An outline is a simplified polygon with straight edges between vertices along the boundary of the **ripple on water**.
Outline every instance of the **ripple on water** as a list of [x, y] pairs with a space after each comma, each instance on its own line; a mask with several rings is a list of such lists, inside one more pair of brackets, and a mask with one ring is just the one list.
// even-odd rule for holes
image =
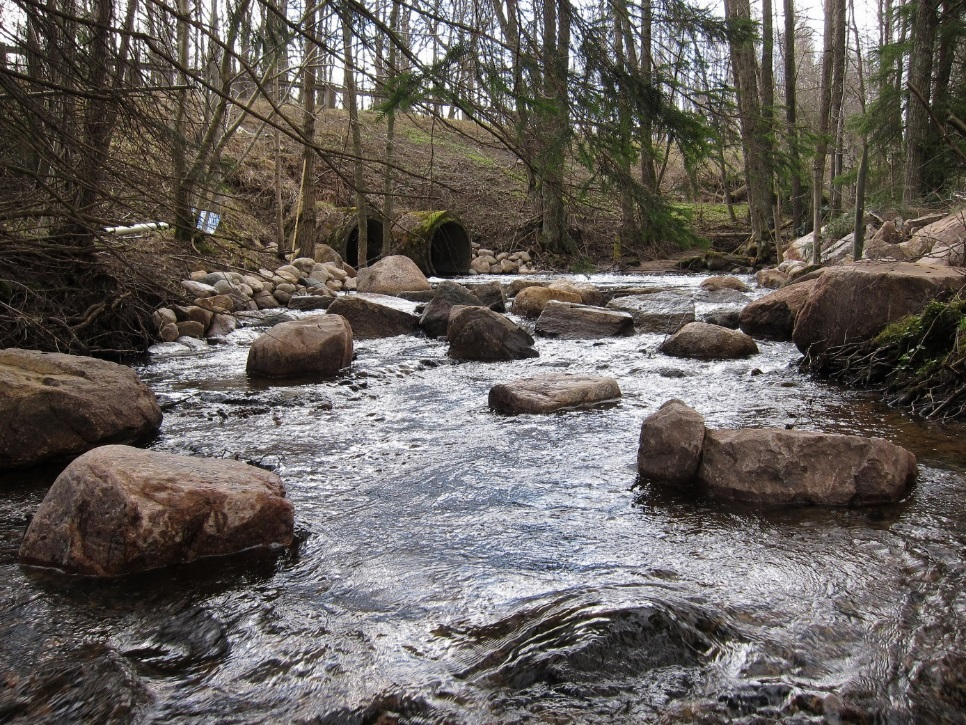
[[[748, 361], [695, 362], [661, 356], [655, 334], [591, 342], [537, 339], [540, 358], [510, 363], [456, 363], [446, 358], [446, 342], [414, 336], [359, 342], [352, 368], [331, 381], [251, 382], [244, 374], [247, 349], [260, 330], [243, 327], [223, 344], [189, 354], [158, 356], [137, 368], [165, 405], [165, 421], [153, 448], [254, 461], [280, 473], [296, 509], [298, 543], [280, 556], [221, 560], [103, 584], [20, 570], [14, 558], [26, 517], [38, 504], [49, 481], [11, 481], [0, 504], [0, 674], [10, 686], [0, 694], [5, 719], [28, 723], [48, 701], [54, 712], [104, 719], [107, 710], [117, 721], [372, 722], [395, 717], [402, 722], [635, 722], [868, 716], [893, 721], [961, 721], [966, 603], [961, 554], [966, 544], [966, 436], [962, 427], [929, 425], [883, 408], [869, 394], [846, 391], [800, 376], [793, 345], [766, 341]], [[726, 506], [689, 494], [636, 489], [636, 450], [641, 421], [669, 398], [680, 398], [700, 411], [712, 427], [774, 426], [880, 435], [911, 447], [922, 462], [920, 481], [906, 503], [860, 510], [772, 509]], [[485, 400], [492, 384], [551, 371], [613, 375], [624, 396], [612, 409], [509, 417], [490, 413]], [[701, 277], [640, 278], [635, 285], [694, 288]]]

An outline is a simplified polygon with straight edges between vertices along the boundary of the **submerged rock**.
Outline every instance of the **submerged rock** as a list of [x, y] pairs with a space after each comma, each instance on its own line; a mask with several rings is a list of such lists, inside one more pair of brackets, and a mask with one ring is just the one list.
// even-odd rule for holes
[[282, 377], [304, 375], [333, 376], [351, 363], [353, 352], [352, 330], [347, 320], [339, 315], [325, 313], [278, 324], [256, 339], [249, 350], [246, 369], [251, 376]]
[[733, 290], [741, 292], [747, 292], [749, 288], [737, 277], [725, 275], [717, 275], [709, 277], [701, 282], [699, 286], [701, 289], [710, 292], [722, 290]]
[[635, 295], [615, 298], [607, 304], [607, 308], [626, 312], [632, 315], [637, 331], [641, 333], [672, 334], [685, 325], [695, 321], [695, 308], [691, 297], [676, 292], [664, 291], [657, 291], [651, 294]]
[[413, 333], [417, 329], [418, 319], [415, 315], [379, 302], [374, 299], [358, 296], [343, 296], [335, 300], [328, 309], [327, 314], [340, 315], [349, 321], [354, 340], [364, 340], [391, 337]]
[[547, 374], [495, 385], [489, 391], [489, 407], [499, 412], [509, 414], [532, 413], [548, 413], [564, 409], [593, 406], [619, 399], [622, 395], [617, 381], [610, 377], [567, 374]]
[[539, 334], [549, 337], [565, 339], [596, 339], [613, 336], [625, 336], [634, 334], [634, 322], [631, 315], [624, 312], [568, 302], [552, 300], [547, 304], [536, 323], [535, 331]]
[[86, 357], [9, 348], [0, 351], [0, 469], [26, 467], [46, 461], [73, 457], [105, 443], [133, 443], [153, 435], [160, 427], [162, 414], [155, 396], [130, 368], [115, 363]]
[[694, 483], [701, 460], [705, 434], [704, 417], [678, 399], [673, 399], [666, 402], [654, 413], [644, 420], [640, 435], [637, 462], [640, 475], [645, 479], [677, 485]]
[[611, 300], [612, 294], [604, 292], [590, 282], [582, 282], [571, 280], [562, 280], [553, 282], [548, 285], [549, 289], [573, 293], [579, 295], [583, 304], [592, 306], [603, 307]]
[[456, 306], [452, 308], [447, 335], [450, 344], [448, 356], [456, 359], [490, 361], [502, 361], [538, 357], [539, 353], [534, 347], [534, 340], [528, 333], [504, 316], [483, 307]]
[[260, 546], [286, 546], [292, 543], [294, 526], [293, 509], [277, 474], [236, 461], [190, 457], [113, 445], [98, 448], [76, 459], [55, 481], [31, 521], [20, 548], [19, 557], [24, 564], [54, 567], [70, 573], [98, 576], [113, 576], [189, 562], [203, 557], [229, 554]]
[[752, 338], [742, 332], [702, 322], [692, 322], [680, 329], [660, 346], [661, 352], [676, 357], [704, 359], [731, 359], [747, 357], [759, 353], [758, 347]]

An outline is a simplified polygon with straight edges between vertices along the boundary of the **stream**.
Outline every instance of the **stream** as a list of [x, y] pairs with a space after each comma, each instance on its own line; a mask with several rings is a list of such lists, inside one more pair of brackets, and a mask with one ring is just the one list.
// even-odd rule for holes
[[[536, 340], [540, 358], [504, 363], [449, 361], [446, 342], [415, 336], [356, 342], [353, 366], [334, 380], [265, 383], [245, 377], [247, 349], [263, 328], [243, 327], [221, 344], [183, 354], [154, 355], [134, 366], [163, 404], [163, 431], [148, 447], [176, 453], [237, 458], [277, 471], [295, 507], [297, 544], [281, 553], [256, 552], [104, 582], [22, 569], [15, 558], [27, 518], [41, 502], [56, 471], [0, 473], [0, 722], [259, 723], [966, 722], [966, 427], [924, 423], [882, 406], [872, 394], [845, 390], [802, 376], [793, 344], [759, 341], [760, 355], [737, 361], [692, 361], [663, 356], [657, 334], [589, 341]], [[637, 485], [636, 452], [642, 420], [670, 398], [680, 398], [704, 415], [709, 428], [786, 427], [880, 436], [911, 449], [919, 459], [919, 480], [901, 504], [860, 509], [764, 508], [720, 504], [696, 494], [672, 494]], [[493, 384], [549, 371], [608, 375], [618, 379], [624, 398], [609, 408], [507, 418], [488, 411], [487, 394]], [[591, 277], [599, 285], [696, 287], [703, 277]]]

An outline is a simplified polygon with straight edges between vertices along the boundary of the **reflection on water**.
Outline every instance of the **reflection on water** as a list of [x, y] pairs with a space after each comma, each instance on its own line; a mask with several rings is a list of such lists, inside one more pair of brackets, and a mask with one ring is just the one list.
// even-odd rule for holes
[[[775, 720], [963, 721], [966, 663], [963, 546], [966, 539], [966, 432], [961, 428], [925, 425], [879, 406], [873, 397], [816, 383], [798, 374], [792, 345], [762, 342], [760, 355], [746, 361], [692, 362], [657, 354], [658, 335], [572, 342], [538, 339], [539, 359], [505, 363], [452, 363], [444, 343], [416, 336], [359, 342], [353, 368], [335, 380], [279, 385], [251, 384], [244, 373], [247, 348], [259, 331], [247, 328], [203, 352], [152, 359], [137, 370], [157, 392], [166, 412], [157, 450], [237, 458], [277, 469], [296, 507], [297, 545], [279, 557], [240, 556], [105, 583], [19, 569], [15, 556], [27, 517], [40, 503], [49, 481], [5, 478], [0, 507], [0, 678], [0, 720], [19, 722], [556, 722], [721, 722], [753, 717]], [[711, 427], [775, 426], [881, 435], [913, 449], [921, 461], [921, 478], [911, 497], [900, 505], [857, 510], [728, 507], [696, 496], [636, 488], [636, 444], [643, 418], [673, 396], [702, 411]], [[488, 389], [497, 382], [552, 370], [613, 375], [625, 394], [616, 408], [543, 416], [498, 417], [486, 408]], [[693, 288], [698, 278], [674, 277], [670, 284]]]

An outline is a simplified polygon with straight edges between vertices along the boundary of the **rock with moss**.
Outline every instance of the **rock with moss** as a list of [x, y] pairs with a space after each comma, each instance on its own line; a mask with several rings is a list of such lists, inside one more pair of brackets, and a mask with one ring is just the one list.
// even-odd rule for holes
[[888, 325], [906, 315], [920, 313], [930, 300], [945, 292], [957, 291], [966, 280], [962, 270], [945, 267], [923, 266], [907, 263], [880, 263], [863, 261], [848, 266], [829, 268], [822, 273], [797, 317], [792, 337], [799, 350], [810, 355], [820, 355], [837, 346], [872, 338]]

